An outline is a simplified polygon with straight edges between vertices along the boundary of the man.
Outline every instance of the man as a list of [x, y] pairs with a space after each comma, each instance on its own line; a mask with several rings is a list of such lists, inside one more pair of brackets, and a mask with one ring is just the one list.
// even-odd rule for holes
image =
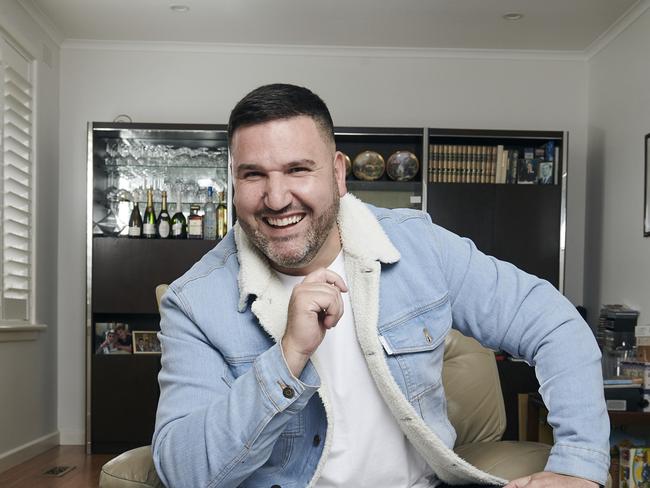
[[[608, 423], [603, 399], [600, 357], [593, 335], [569, 302], [547, 283], [481, 253], [470, 242], [433, 225], [425, 213], [408, 210], [387, 210], [367, 206], [346, 193], [344, 156], [335, 147], [331, 117], [323, 101], [305, 88], [288, 85], [268, 85], [253, 91], [238, 103], [230, 116], [229, 133], [237, 224], [222, 242], [169, 288], [162, 300], [160, 398], [153, 444], [154, 461], [162, 481], [172, 487], [414, 487], [481, 484], [505, 485], [509, 488], [594, 487], [605, 481], [608, 467]], [[542, 395], [550, 408], [549, 421], [555, 426], [556, 441], [546, 471], [507, 483], [468, 464], [451, 451], [456, 436], [447, 419], [441, 375], [444, 337], [452, 326], [495, 349], [503, 349], [536, 364]]]

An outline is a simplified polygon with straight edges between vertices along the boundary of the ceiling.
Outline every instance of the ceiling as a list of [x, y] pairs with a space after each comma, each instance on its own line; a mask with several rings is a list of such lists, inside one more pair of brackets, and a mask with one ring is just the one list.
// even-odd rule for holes
[[[323, 0], [20, 0], [23, 5], [46, 19], [61, 40], [74, 39], [116, 41], [153, 41], [280, 45], [458, 49], [502, 49], [584, 51], [630, 10], [643, 1], [637, 0]], [[512, 11], [525, 15], [520, 21], [506, 21], [501, 16]], [[183, 13], [173, 12], [169, 7], [174, 4], [187, 5], [191, 10]]]

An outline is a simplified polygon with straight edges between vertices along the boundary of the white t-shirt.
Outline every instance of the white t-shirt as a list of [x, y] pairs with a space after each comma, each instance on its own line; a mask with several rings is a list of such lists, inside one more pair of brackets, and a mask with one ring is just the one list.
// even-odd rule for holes
[[[435, 486], [435, 481], [426, 479], [432, 471], [406, 438], [382, 398], [370, 374], [357, 339], [349, 293], [343, 293], [344, 313], [337, 326], [327, 332], [323, 341], [314, 355], [317, 359], [322, 383], [327, 389], [332, 408], [333, 420], [329, 425], [327, 435], [332, 437], [330, 452], [320, 478], [316, 484], [317, 488], [338, 488], [345, 486], [384, 488], [419, 488]], [[304, 277], [287, 275], [277, 272], [278, 276], [289, 293]], [[338, 274], [347, 282], [342, 251], [328, 268]]]

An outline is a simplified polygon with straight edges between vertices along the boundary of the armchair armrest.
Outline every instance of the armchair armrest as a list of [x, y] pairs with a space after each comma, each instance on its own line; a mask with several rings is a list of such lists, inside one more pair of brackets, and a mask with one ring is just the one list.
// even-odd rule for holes
[[510, 480], [537, 472], [543, 471], [550, 453], [551, 446], [535, 442], [517, 441], [494, 441], [465, 444], [454, 448], [458, 455], [480, 469], [499, 477]]
[[155, 470], [150, 446], [144, 446], [126, 452], [106, 463], [102, 468], [99, 483], [100, 488], [164, 488]]

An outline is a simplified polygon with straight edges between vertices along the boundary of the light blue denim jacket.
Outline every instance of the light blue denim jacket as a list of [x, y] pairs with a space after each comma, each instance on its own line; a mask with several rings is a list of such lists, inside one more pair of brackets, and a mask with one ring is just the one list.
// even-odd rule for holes
[[[609, 465], [609, 425], [603, 395], [599, 352], [592, 333], [571, 304], [548, 283], [478, 251], [472, 243], [433, 224], [426, 213], [408, 210], [389, 210], [366, 206], [348, 194], [342, 198], [339, 222], [358, 338], [374, 380], [405, 433], [439, 478], [451, 483], [500, 482], [456, 457], [452, 450], [456, 435], [447, 418], [441, 377], [444, 337], [452, 326], [492, 349], [502, 349], [535, 365], [541, 393], [550, 411], [548, 420], [554, 429], [555, 442], [546, 470], [583, 477], [604, 485]], [[161, 305], [162, 368], [159, 377], [161, 391], [153, 443], [154, 465], [167, 487], [264, 487], [301, 488], [315, 484], [329, 450], [326, 388], [321, 388], [318, 365], [310, 361], [299, 378], [291, 376], [278, 343], [286, 325], [287, 296], [273, 272], [237, 226], [166, 292]]]

